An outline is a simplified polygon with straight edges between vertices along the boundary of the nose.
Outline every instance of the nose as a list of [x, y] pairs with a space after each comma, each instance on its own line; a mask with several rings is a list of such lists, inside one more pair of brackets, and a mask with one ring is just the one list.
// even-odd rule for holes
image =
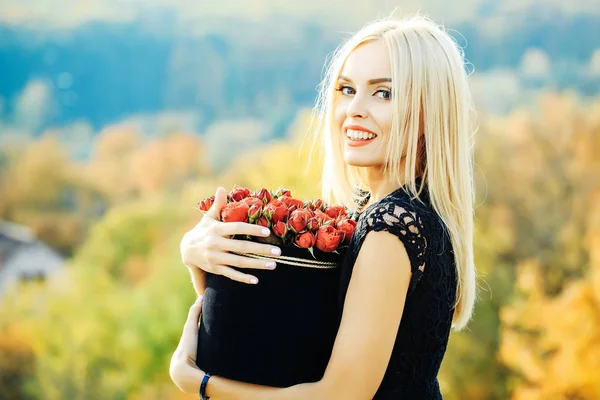
[[352, 99], [346, 110], [347, 117], [350, 118], [363, 119], [367, 117], [368, 113], [365, 99], [360, 94], [356, 94]]

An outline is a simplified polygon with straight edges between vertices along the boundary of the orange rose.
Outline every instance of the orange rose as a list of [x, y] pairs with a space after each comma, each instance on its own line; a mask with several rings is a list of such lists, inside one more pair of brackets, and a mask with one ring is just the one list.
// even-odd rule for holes
[[208, 211], [212, 206], [214, 202], [215, 198], [215, 196], [214, 195], [205, 199], [198, 203], [198, 206], [199, 210], [204, 211]]
[[312, 248], [315, 244], [316, 243], [316, 239], [313, 233], [309, 232], [304, 232], [304, 233], [297, 235], [295, 239], [295, 243], [298, 247], [308, 249], [308, 248]]
[[336, 226], [338, 230], [344, 234], [344, 237], [343, 242], [347, 244], [350, 240], [355, 230], [357, 223], [355, 220], [348, 219], [344, 219], [339, 222], [338, 222]]
[[288, 208], [285, 204], [280, 201], [276, 199], [272, 199], [270, 203], [265, 206], [263, 215], [267, 217], [271, 222], [274, 225], [281, 221], [286, 222], [288, 215]]
[[250, 190], [246, 188], [241, 187], [235, 184], [232, 190], [229, 195], [230, 200], [234, 202], [240, 201], [249, 196], [250, 194]]
[[316, 237], [316, 247], [320, 250], [324, 252], [331, 252], [337, 249], [341, 242], [343, 238], [343, 234], [330, 225], [326, 225], [321, 227], [317, 230]]
[[242, 202], [234, 202], [226, 205], [221, 211], [221, 218], [223, 222], [248, 222], [248, 213], [249, 209], [248, 205]]

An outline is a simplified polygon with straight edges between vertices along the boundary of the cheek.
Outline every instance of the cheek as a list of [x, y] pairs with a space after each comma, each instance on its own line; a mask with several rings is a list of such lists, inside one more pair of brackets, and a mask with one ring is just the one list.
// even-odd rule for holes
[[347, 108], [346, 102], [342, 99], [338, 99], [334, 104], [333, 116], [335, 121], [336, 125], [342, 125], [346, 117], [346, 106]]

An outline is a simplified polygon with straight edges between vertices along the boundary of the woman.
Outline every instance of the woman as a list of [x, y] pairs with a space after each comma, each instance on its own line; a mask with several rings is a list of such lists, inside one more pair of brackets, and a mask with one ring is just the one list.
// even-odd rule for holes
[[[369, 190], [365, 206], [359, 209], [358, 224], [341, 271], [341, 321], [329, 363], [321, 380], [285, 388], [273, 388], [232, 381], [200, 371], [190, 360], [194, 358], [200, 301], [193, 306], [182, 339], [171, 363], [171, 377], [183, 391], [196, 392], [202, 387], [202, 395], [212, 399], [441, 399], [437, 376], [446, 348], [451, 327], [461, 330], [470, 319], [474, 305], [476, 280], [473, 259], [473, 216], [472, 135], [474, 131], [474, 116], [462, 52], [447, 33], [429, 20], [417, 16], [406, 20], [386, 19], [367, 25], [339, 48], [332, 59], [318, 102], [320, 126], [316, 133], [325, 148], [323, 191], [325, 201], [352, 205], [354, 187], [366, 186]], [[236, 233], [260, 235], [260, 227], [202, 221], [197, 228], [198, 239], [186, 238], [182, 244], [183, 261], [192, 269], [196, 290], [202, 291], [202, 274], [197, 266], [241, 281], [250, 282], [253, 277], [228, 269], [225, 265], [255, 268], [266, 268], [256, 262], [227, 254], [232, 250], [270, 254], [271, 247], [247, 242], [235, 242], [224, 237]]]

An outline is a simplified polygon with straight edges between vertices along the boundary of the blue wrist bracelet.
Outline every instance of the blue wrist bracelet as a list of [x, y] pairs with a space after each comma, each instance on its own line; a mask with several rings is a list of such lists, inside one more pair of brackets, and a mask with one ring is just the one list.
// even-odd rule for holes
[[211, 374], [207, 372], [204, 376], [201, 384], [199, 393], [200, 397], [201, 400], [208, 400], [211, 398], [207, 397], [206, 396], [206, 388], [209, 378], [210, 380]]

